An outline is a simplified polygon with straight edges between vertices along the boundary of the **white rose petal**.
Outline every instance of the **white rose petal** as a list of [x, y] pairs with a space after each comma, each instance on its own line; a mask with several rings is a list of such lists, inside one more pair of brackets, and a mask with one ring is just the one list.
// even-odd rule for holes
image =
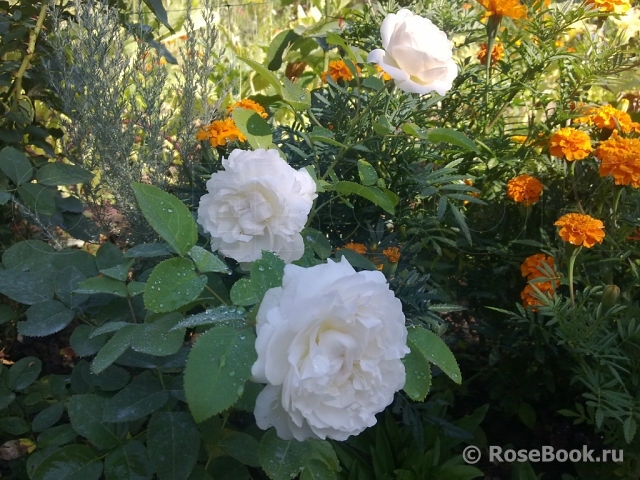
[[453, 45], [444, 32], [439, 29], [428, 19], [414, 14], [407, 9], [401, 9], [395, 14], [389, 14], [383, 21], [380, 28], [383, 49], [376, 49], [369, 53], [367, 60], [380, 66], [387, 74], [393, 78], [399, 88], [407, 92], [423, 94], [434, 91], [443, 96], [452, 86], [453, 81], [457, 76], [458, 68], [452, 57]]
[[206, 184], [208, 193], [200, 198], [197, 221], [212, 237], [212, 249], [241, 262], [250, 262], [259, 259], [263, 250], [273, 252], [286, 262], [297, 260], [303, 255], [304, 247], [300, 232], [304, 227], [316, 193], [316, 184], [305, 169], [295, 170], [281, 158], [276, 150], [263, 150], [248, 151], [236, 149], [222, 163], [224, 170], [214, 173]]
[[401, 360], [409, 351], [406, 344], [407, 332], [401, 303], [390, 290], [383, 273], [366, 271], [356, 272], [344, 257], [340, 262], [331, 262], [307, 268], [290, 265], [285, 267], [282, 287], [272, 288], [265, 295], [257, 314], [257, 337], [255, 346], [258, 356], [252, 368], [253, 381], [267, 384], [256, 400], [255, 415], [257, 424], [262, 430], [274, 426], [282, 439], [329, 438], [342, 441], [377, 423], [375, 416], [391, 403], [395, 393], [405, 385], [405, 370]]

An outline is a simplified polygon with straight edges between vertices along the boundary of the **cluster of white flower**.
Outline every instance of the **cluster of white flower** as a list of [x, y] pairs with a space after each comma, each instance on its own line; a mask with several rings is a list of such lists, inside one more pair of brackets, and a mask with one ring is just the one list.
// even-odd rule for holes
[[[304, 246], [301, 234], [317, 194], [315, 182], [305, 169], [295, 170], [274, 150], [247, 151], [236, 149], [222, 163], [224, 170], [213, 174], [207, 184], [208, 193], [201, 198], [198, 210], [198, 222], [212, 237], [212, 248], [242, 263], [260, 259], [263, 250], [275, 253], [287, 263], [282, 286], [267, 291], [257, 313], [257, 359], [252, 369], [253, 380], [267, 384], [256, 400], [255, 413], [258, 426], [264, 429], [274, 426], [279, 436], [285, 439], [328, 438], [343, 440], [375, 424], [375, 416], [391, 403], [395, 392], [405, 385], [405, 370], [401, 359], [410, 351], [406, 345], [407, 333], [401, 302], [395, 297], [382, 273], [366, 271], [356, 272], [346, 259], [306, 268], [289, 264], [303, 256]], [[387, 15], [380, 28], [384, 50], [376, 49], [369, 54], [368, 61], [377, 63], [404, 91], [422, 94], [434, 91], [444, 96], [457, 74], [457, 67], [452, 58], [452, 42], [429, 20], [402, 8], [398, 13]]]

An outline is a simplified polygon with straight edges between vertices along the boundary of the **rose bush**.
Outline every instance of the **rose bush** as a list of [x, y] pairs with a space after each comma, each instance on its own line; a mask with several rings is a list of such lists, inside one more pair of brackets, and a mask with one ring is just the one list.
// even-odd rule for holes
[[260, 149], [253, 151], [236, 149], [231, 152], [228, 158], [221, 160], [225, 171], [215, 172], [207, 182], [208, 193], [201, 197], [198, 209], [198, 222], [211, 236], [211, 250], [218, 250], [223, 254], [240, 262], [250, 262], [259, 259], [263, 250], [275, 253], [286, 262], [297, 260], [303, 255], [304, 247], [300, 232], [304, 226], [316, 195], [316, 185], [309, 173], [304, 169], [296, 170], [289, 166], [279, 155], [277, 151]]
[[401, 303], [390, 289], [383, 274], [377, 271], [355, 271], [344, 256], [340, 262], [330, 262], [308, 268], [286, 265], [282, 286], [267, 291], [257, 314], [257, 339], [255, 344], [258, 357], [252, 368], [254, 381], [268, 383], [256, 399], [255, 414], [257, 425], [264, 430], [274, 425], [279, 436], [284, 439], [329, 438], [342, 441], [377, 423], [375, 416], [392, 402], [395, 392], [403, 387], [405, 382], [405, 369], [401, 360], [409, 351], [407, 344], [407, 331]]
[[452, 83], [458, 72], [458, 68], [452, 57], [453, 44], [444, 33], [428, 19], [413, 13], [407, 9], [401, 9], [396, 13], [387, 15], [380, 27], [383, 49], [375, 49], [369, 53], [367, 60], [376, 63], [389, 75], [394, 79], [398, 87], [407, 92], [424, 94], [434, 91], [443, 96], [452, 87]]

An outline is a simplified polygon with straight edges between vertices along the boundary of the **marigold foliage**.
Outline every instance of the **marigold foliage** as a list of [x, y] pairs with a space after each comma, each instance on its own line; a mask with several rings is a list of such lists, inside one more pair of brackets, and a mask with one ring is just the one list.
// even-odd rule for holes
[[538, 179], [527, 174], [523, 174], [509, 180], [507, 184], [507, 196], [512, 200], [527, 206], [538, 202], [543, 189], [543, 185]]
[[565, 158], [568, 161], [581, 160], [588, 157], [592, 150], [591, 141], [590, 137], [586, 132], [570, 127], [566, 127], [560, 129], [551, 136], [549, 144], [549, 150], [551, 155], [561, 158]]
[[640, 187], [640, 139], [634, 138], [624, 138], [615, 134], [601, 143], [594, 152], [595, 156], [601, 161], [599, 171], [601, 176], [612, 176], [616, 185], [629, 185], [635, 188]]
[[555, 289], [551, 281], [536, 281], [535, 282], [529, 283], [525, 286], [521, 293], [521, 299], [524, 307], [532, 307], [532, 311], [538, 311], [536, 307], [542, 305], [540, 294], [549, 297], [555, 297]]
[[605, 236], [604, 225], [602, 221], [590, 216], [586, 214], [573, 213], [569, 213], [560, 217], [553, 225], [560, 227], [558, 233], [561, 239], [573, 245], [589, 248], [593, 247], [597, 243], [602, 243]]

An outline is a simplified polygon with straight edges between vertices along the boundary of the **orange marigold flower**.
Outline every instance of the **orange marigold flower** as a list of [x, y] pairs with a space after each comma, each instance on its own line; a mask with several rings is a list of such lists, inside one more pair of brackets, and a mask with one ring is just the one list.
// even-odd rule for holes
[[523, 205], [528, 206], [537, 202], [541, 194], [543, 187], [542, 183], [537, 179], [527, 174], [523, 174], [509, 180], [507, 184], [507, 196], [512, 200]]
[[392, 77], [383, 70], [379, 65], [375, 65], [375, 68], [380, 75], [383, 80], [384, 81], [388, 81], [392, 79]]
[[401, 254], [400, 255], [400, 250], [396, 247], [390, 247], [383, 250], [383, 253], [387, 260], [392, 263], [396, 263], [399, 261]]
[[521, 19], [526, 18], [526, 7], [518, 0], [477, 0], [487, 11], [485, 16], [497, 16], [501, 17], [506, 16], [515, 19]]
[[262, 118], [266, 118], [269, 116], [263, 106], [256, 102], [250, 99], [243, 99], [227, 107], [228, 112], [230, 113], [236, 108], [241, 108], [254, 111]]
[[640, 187], [640, 139], [632, 138], [623, 138], [614, 133], [611, 137], [600, 143], [594, 153], [597, 158], [601, 161], [599, 171], [601, 176], [611, 175], [614, 179], [615, 185], [629, 185], [635, 188]]
[[[335, 60], [329, 62], [329, 69], [321, 74], [322, 81], [326, 83], [327, 76], [329, 76], [336, 82], [340, 81], [338, 80], [350, 81], [354, 78], [353, 74], [348, 65], [342, 60]], [[360, 68], [356, 66], [357, 72], [360, 73]]]
[[367, 248], [365, 244], [353, 242], [350, 242], [346, 244], [342, 247], [351, 250], [355, 252], [363, 255], [367, 253]]
[[[522, 263], [520, 268], [522, 276], [530, 280], [542, 277], [557, 278], [557, 274], [555, 272], [555, 265], [554, 258], [543, 253], [539, 253], [527, 257]], [[547, 273], [550, 268], [554, 273], [553, 277], [548, 277]]]
[[533, 311], [537, 311], [537, 306], [543, 305], [543, 300], [541, 296], [549, 297], [553, 298], [555, 295], [555, 289], [552, 282], [544, 281], [534, 281], [527, 284], [521, 292], [521, 296], [522, 302], [525, 307], [531, 307]]
[[549, 144], [549, 150], [551, 155], [568, 160], [568, 161], [581, 160], [589, 156], [592, 150], [590, 137], [586, 132], [570, 127], [566, 127], [560, 129], [551, 136]]
[[[504, 57], [504, 48], [502, 43], [498, 42], [493, 46], [491, 53], [491, 65], [494, 65], [500, 60]], [[480, 47], [480, 49], [476, 55], [481, 64], [486, 65], [488, 50], [488, 43], [483, 43]]]
[[609, 104], [606, 104], [596, 108], [590, 108], [585, 111], [585, 116], [574, 119], [578, 123], [587, 123], [592, 124], [601, 129], [610, 130], [618, 130], [624, 133], [630, 132], [635, 126], [629, 114], [621, 110], [617, 109]]
[[630, 0], [587, 0], [586, 4], [598, 9], [602, 11], [619, 14], [626, 13], [631, 7]]
[[589, 248], [593, 247], [596, 243], [602, 243], [605, 236], [604, 225], [602, 221], [585, 214], [573, 213], [568, 213], [559, 218], [553, 225], [561, 227], [558, 233], [561, 239], [573, 245], [581, 245]]
[[246, 138], [238, 128], [232, 118], [228, 118], [223, 120], [216, 120], [199, 130], [196, 135], [196, 138], [201, 141], [208, 140], [213, 147], [224, 146], [228, 142], [236, 140], [242, 142], [247, 140]]

